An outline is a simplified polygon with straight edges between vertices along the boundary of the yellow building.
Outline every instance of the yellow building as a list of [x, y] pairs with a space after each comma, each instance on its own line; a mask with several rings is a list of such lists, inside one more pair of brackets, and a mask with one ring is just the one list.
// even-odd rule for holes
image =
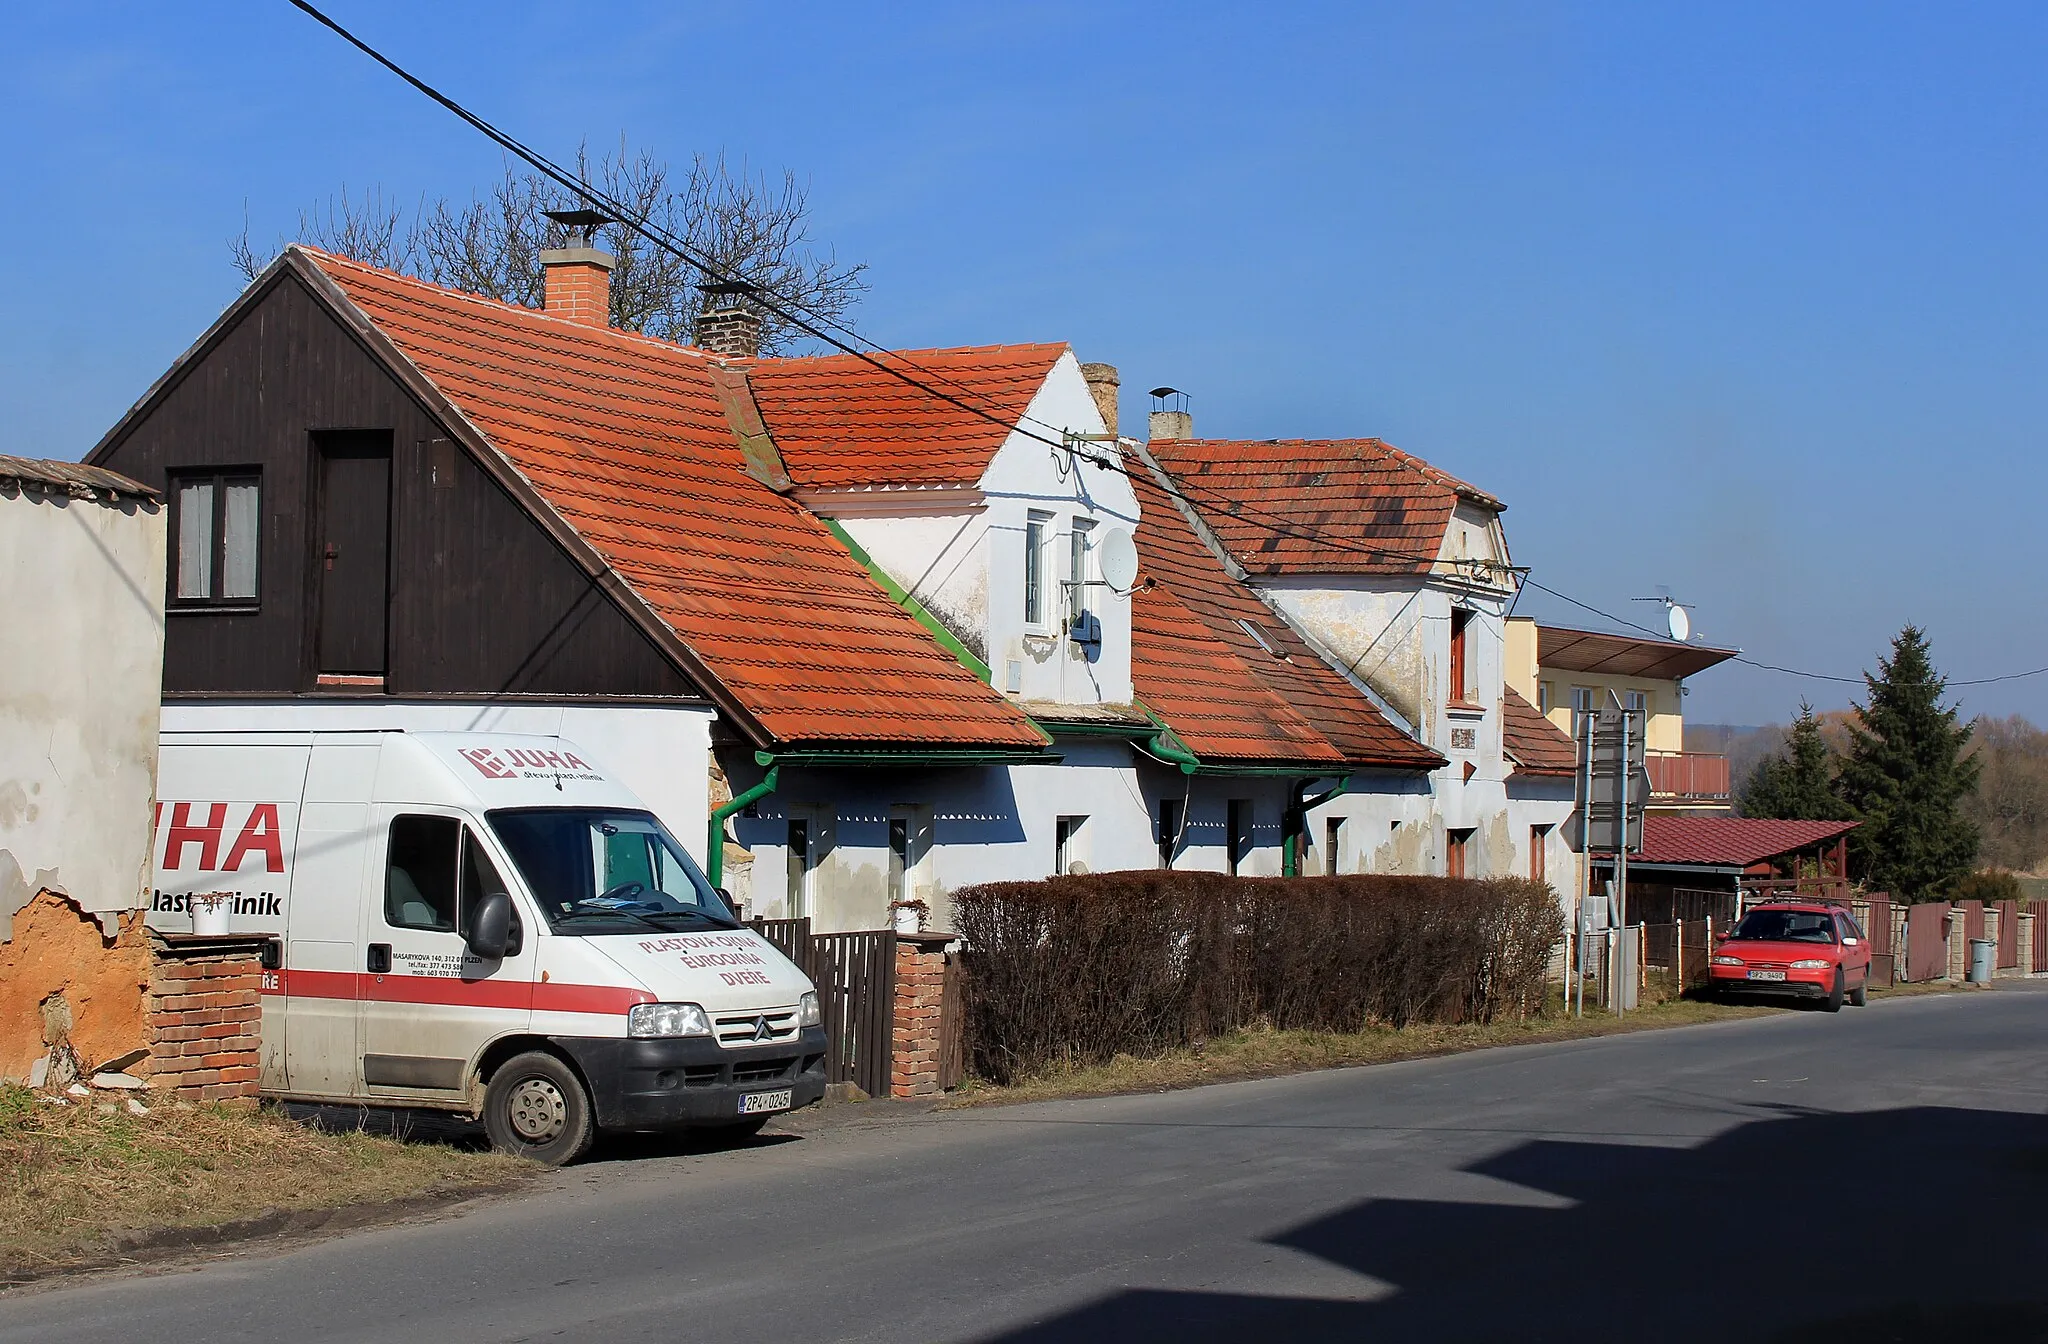
[[1646, 711], [1646, 762], [1651, 781], [1651, 807], [1662, 810], [1724, 810], [1732, 804], [1728, 762], [1724, 755], [1685, 751], [1684, 739], [1683, 680], [1734, 656], [1736, 651], [1654, 638], [1606, 634], [1539, 624], [1531, 618], [1508, 619], [1504, 653], [1509, 682], [1557, 727], [1576, 738], [1577, 719], [1609, 703], [1610, 694], [1624, 707]]

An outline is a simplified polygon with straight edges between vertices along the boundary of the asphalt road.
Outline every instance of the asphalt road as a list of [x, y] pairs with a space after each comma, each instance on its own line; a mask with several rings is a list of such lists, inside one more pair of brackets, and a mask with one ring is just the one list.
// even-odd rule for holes
[[0, 1297], [0, 1342], [34, 1341], [711, 1340], [1069, 1341], [1336, 1340], [2048, 1339], [2048, 984], [1673, 1030], [1127, 1098], [984, 1109], [881, 1124], [839, 1123], [733, 1150], [596, 1163], [551, 1177], [542, 1191], [461, 1216], [161, 1272]]

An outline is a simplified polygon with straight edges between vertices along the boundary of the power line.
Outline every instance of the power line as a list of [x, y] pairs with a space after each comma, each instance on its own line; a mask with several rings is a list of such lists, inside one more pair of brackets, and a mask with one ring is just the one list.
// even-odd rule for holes
[[[1848, 676], [1815, 672], [1763, 662], [1738, 653], [1729, 660], [1759, 669], [1808, 679], [1855, 685], [1868, 684], [1865, 675]], [[1529, 586], [1580, 609], [1607, 620], [1664, 640], [1666, 635], [1571, 597], [1529, 578], [1523, 581]], [[1964, 679], [1944, 679], [1934, 682], [1916, 684], [1950, 687], [1981, 686], [2029, 678], [2048, 674], [2048, 666], [2034, 669], [1991, 677]]]
[[[1101, 453], [1085, 451], [1065, 430], [1024, 413], [1013, 420], [971, 403], [927, 380], [952, 383], [941, 371], [922, 369], [899, 354], [888, 351], [831, 316], [817, 313], [785, 295], [777, 295], [725, 269], [713, 258], [647, 220], [635, 218], [630, 207], [567, 170], [405, 69], [306, 0], [289, 0], [297, 8], [419, 92], [564, 189], [615, 217], [617, 222], [694, 266], [717, 283], [739, 286], [762, 308], [808, 335], [921, 392], [1011, 433], [1016, 433], [1104, 469], [1135, 479], [1134, 469]], [[1289, 520], [1238, 500], [1218, 496], [1229, 512], [1259, 516], [1283, 535], [1366, 556], [1471, 565], [1513, 571], [1515, 567], [1485, 559], [1450, 561], [1438, 554], [1400, 551], [1299, 529]], [[1661, 640], [1664, 634], [1603, 611], [1527, 578], [1522, 581], [1564, 602]], [[1734, 661], [1771, 671], [1818, 680], [1857, 684], [1864, 678], [1802, 671], [1735, 655]], [[2048, 666], [2000, 676], [1946, 682], [1951, 686], [1987, 685], [2048, 674]], [[1147, 476], [1170, 495], [1192, 506], [1188, 487], [1177, 480], [1159, 481], [1162, 472]], [[1022, 427], [1028, 420], [1061, 435], [1058, 440]], [[953, 383], [963, 394], [978, 395], [973, 390]]]

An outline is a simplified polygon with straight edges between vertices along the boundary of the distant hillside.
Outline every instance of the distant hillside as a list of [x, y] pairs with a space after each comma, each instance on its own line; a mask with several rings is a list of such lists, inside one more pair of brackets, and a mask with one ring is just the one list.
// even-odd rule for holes
[[1738, 794], [1758, 762], [1783, 748], [1786, 738], [1786, 727], [1782, 725], [1748, 726], [1687, 723], [1684, 728], [1684, 748], [1688, 751], [1722, 754], [1729, 758], [1731, 784]]
[[[1978, 825], [1982, 839], [1980, 858], [1982, 864], [2048, 876], [2048, 735], [2020, 715], [2004, 719], [1976, 719], [1973, 748], [1983, 763], [1978, 792], [1964, 803], [1965, 813]], [[1684, 731], [1685, 750], [1728, 755], [1732, 787], [1738, 796], [1758, 761], [1783, 749], [1788, 725], [1755, 726], [1687, 724]], [[1850, 714], [1842, 710], [1820, 714], [1824, 736], [1839, 755], [1848, 749]]]

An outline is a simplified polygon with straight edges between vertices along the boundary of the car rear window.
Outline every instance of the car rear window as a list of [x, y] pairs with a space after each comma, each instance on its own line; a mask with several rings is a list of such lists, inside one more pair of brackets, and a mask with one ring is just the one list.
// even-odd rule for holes
[[1823, 913], [1776, 909], [1760, 909], [1751, 911], [1738, 925], [1730, 937], [1747, 940], [1807, 942], [1832, 944], [1837, 941], [1833, 915]]

